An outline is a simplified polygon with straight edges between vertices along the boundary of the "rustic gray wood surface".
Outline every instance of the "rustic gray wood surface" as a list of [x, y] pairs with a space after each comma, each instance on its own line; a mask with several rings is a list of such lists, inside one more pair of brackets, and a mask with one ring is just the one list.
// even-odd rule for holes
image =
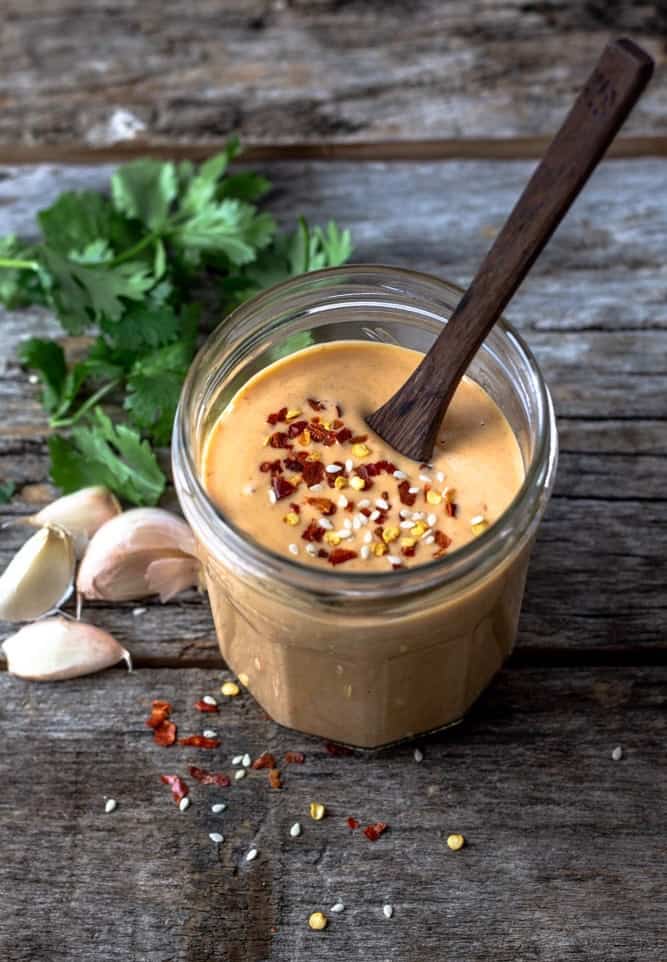
[[[275, 962], [415, 962], [570, 962], [665, 962], [665, 688], [667, 500], [664, 483], [667, 454], [667, 273], [665, 269], [665, 161], [647, 158], [603, 164], [508, 311], [541, 360], [557, 405], [562, 452], [557, 487], [534, 551], [517, 653], [463, 726], [424, 740], [424, 762], [416, 764], [410, 747], [349, 758], [330, 757], [319, 743], [271, 724], [247, 694], [225, 704], [216, 722], [224, 744], [217, 752], [156, 748], [143, 722], [152, 697], [171, 698], [183, 734], [206, 727], [191, 705], [206, 692], [215, 694], [224, 675], [205, 598], [189, 592], [169, 605], [91, 605], [89, 617], [112, 631], [134, 652], [139, 668], [129, 677], [119, 669], [60, 685], [29, 685], [0, 673], [1, 864], [0, 957], [11, 962]], [[403, 264], [466, 284], [530, 172], [529, 161], [367, 164], [300, 162], [264, 164], [275, 185], [270, 206], [285, 223], [301, 212], [316, 221], [334, 217], [353, 229], [356, 260]], [[44, 420], [35, 388], [15, 361], [16, 346], [25, 335], [59, 332], [46, 311], [0, 313], [0, 480], [15, 480], [18, 495], [0, 510], [0, 522], [31, 512], [50, 498]], [[36, 211], [64, 189], [104, 184], [110, 168], [46, 166], [0, 169], [0, 233], [30, 231]], [[304, 750], [304, 766], [283, 766], [285, 789], [271, 792], [261, 772], [217, 793], [191, 782], [193, 806], [181, 815], [158, 778], [195, 764], [230, 772], [233, 754]], [[390, 822], [390, 831], [374, 845], [345, 827], [346, 816]], [[309, 931], [306, 917], [342, 898], [347, 908], [322, 934]], [[25, 537], [22, 528], [0, 531], [0, 569]], [[330, 816], [316, 825], [306, 811], [311, 799], [326, 803]], [[469, 843], [459, 854], [447, 850], [445, 837], [462, 830]], [[229, 803], [223, 816], [209, 812], [212, 797]], [[104, 815], [105, 795], [118, 798], [118, 811]], [[292, 841], [288, 827], [299, 819], [304, 836]], [[218, 850], [207, 836], [217, 829], [226, 836]], [[243, 860], [252, 844], [261, 852], [252, 864]], [[387, 901], [396, 909], [390, 921], [381, 912]], [[625, 750], [621, 761], [610, 759], [616, 744]]]
[[667, 14], [660, 0], [619, 0], [583, 4], [577, 0], [531, 3], [520, 0], [417, 0], [413, 3], [322, 0], [155, 0], [109, 2], [102, 0], [26, 0], [3, 4], [2, 59], [6, 67], [0, 117], [0, 144], [32, 146], [82, 144], [97, 147], [131, 138], [153, 143], [212, 142], [234, 129], [255, 143], [531, 136], [554, 131], [608, 38], [627, 32], [657, 58], [656, 79], [630, 119], [624, 134], [667, 135], [665, 45]]

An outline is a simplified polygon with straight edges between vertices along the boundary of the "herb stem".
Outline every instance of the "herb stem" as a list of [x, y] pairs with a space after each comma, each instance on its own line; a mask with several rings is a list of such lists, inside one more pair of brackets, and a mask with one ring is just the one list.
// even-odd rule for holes
[[40, 267], [37, 262], [28, 260], [7, 258], [0, 258], [0, 268], [17, 269], [27, 269], [35, 271], [39, 271]]
[[160, 238], [160, 232], [153, 231], [145, 236], [137, 243], [123, 252], [112, 260], [110, 266], [114, 267], [129, 260]]
[[55, 418], [50, 420], [50, 427], [55, 428], [71, 427], [79, 420], [106, 395], [121, 383], [122, 378], [116, 378], [101, 387], [83, 403], [79, 409], [70, 417], [66, 418]]

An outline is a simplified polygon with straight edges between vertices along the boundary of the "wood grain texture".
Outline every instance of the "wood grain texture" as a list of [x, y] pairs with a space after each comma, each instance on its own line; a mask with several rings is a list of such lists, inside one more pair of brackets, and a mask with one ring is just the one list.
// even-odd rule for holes
[[[220, 731], [224, 745], [215, 752], [156, 747], [143, 723], [152, 697], [169, 698], [183, 733], [203, 727], [192, 702], [218, 687], [223, 674], [192, 669], [108, 673], [74, 682], [30, 686], [12, 677], [0, 677], [2, 716], [11, 733], [1, 755], [3, 840], [0, 951], [6, 962], [82, 962], [94, 956], [110, 962], [144, 959], [153, 962], [312, 962], [316, 960], [391, 960], [395, 962], [513, 962], [517, 959], [545, 962], [663, 962], [667, 927], [662, 902], [667, 883], [664, 828], [666, 727], [664, 669], [522, 669], [503, 672], [464, 725], [423, 741], [424, 762], [414, 763], [411, 746], [341, 758], [328, 756], [320, 742], [278, 728], [243, 694], [205, 722]], [[272, 792], [262, 771], [224, 790], [200, 786], [187, 776], [190, 763], [231, 772], [231, 755], [247, 751], [254, 757], [262, 751], [302, 750], [307, 758], [302, 766], [282, 766], [285, 789]], [[191, 786], [192, 806], [181, 815], [158, 775], [179, 772]], [[328, 909], [340, 897], [347, 907], [321, 934], [307, 928], [309, 912]], [[382, 819], [391, 829], [374, 845], [345, 825], [350, 814], [364, 825]], [[329, 815], [319, 824], [307, 817], [310, 800], [323, 801]], [[445, 847], [449, 832], [463, 832], [468, 845], [456, 854]], [[220, 798], [229, 805], [224, 815], [212, 815], [209, 803]], [[118, 800], [118, 810], [105, 816], [104, 801], [108, 795]], [[216, 829], [226, 837], [218, 850], [207, 836]], [[288, 828], [298, 819], [303, 835], [291, 840]], [[260, 851], [254, 863], [244, 861], [251, 845]], [[395, 906], [392, 920], [382, 917], [384, 903]], [[621, 762], [610, 758], [616, 744], [624, 748]]]
[[6, 70], [0, 119], [0, 143], [29, 145], [78, 143], [98, 146], [133, 138], [162, 143], [219, 141], [234, 130], [255, 143], [494, 137], [543, 134], [555, 130], [606, 41], [627, 32], [658, 59], [658, 71], [652, 89], [628, 125], [628, 134], [667, 134], [665, 43], [667, 17], [662, 2], [647, 0], [606, 3], [457, 0], [418, 0], [407, 8], [404, 3], [355, 0], [194, 0], [185, 8], [175, 0], [124, 0], [110, 5], [102, 0], [25, 1], [4, 11], [2, 50]]
[[[667, 379], [664, 358], [667, 347], [667, 276], [664, 265], [665, 234], [664, 161], [647, 160], [603, 163], [557, 233], [509, 310], [510, 319], [522, 330], [541, 362], [557, 403], [562, 452], [555, 494], [535, 549], [519, 637], [519, 649], [536, 653], [590, 651], [637, 652], [665, 648], [667, 621], [662, 564], [667, 548], [667, 504], [664, 481], [667, 462]], [[275, 185], [269, 204], [283, 223], [292, 222], [296, 211], [321, 222], [333, 216], [352, 229], [356, 245], [355, 260], [393, 263], [428, 270], [465, 286], [530, 173], [531, 163], [452, 161], [443, 163], [354, 165], [294, 162], [264, 165]], [[30, 334], [58, 335], [58, 327], [45, 311], [33, 310], [0, 315], [0, 480], [14, 480], [20, 492], [11, 505], [2, 507], [2, 519], [29, 512], [50, 499], [44, 423], [37, 389], [15, 362], [15, 351], [20, 339]], [[131, 614], [136, 605], [96, 607], [93, 619], [113, 631], [145, 664], [220, 664], [206, 600], [191, 594], [165, 609], [151, 602], [141, 616]], [[0, 233], [31, 231], [36, 209], [49, 203], [61, 190], [104, 185], [111, 169], [51, 166], [0, 169]], [[0, 567], [5, 565], [24, 536], [20, 528], [0, 532]]]

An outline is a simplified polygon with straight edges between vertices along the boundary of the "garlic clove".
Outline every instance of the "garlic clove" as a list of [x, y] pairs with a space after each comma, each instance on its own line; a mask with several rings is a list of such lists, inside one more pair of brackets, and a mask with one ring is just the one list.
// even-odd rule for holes
[[146, 569], [145, 578], [151, 594], [158, 594], [162, 603], [169, 600], [178, 593], [191, 587], [199, 586], [201, 566], [198, 559], [190, 555], [182, 555], [178, 557], [159, 558], [151, 562]]
[[184, 571], [195, 566], [198, 577], [199, 563], [196, 557], [196, 542], [188, 525], [176, 515], [159, 508], [137, 508], [120, 514], [104, 524], [92, 538], [80, 566], [77, 581], [77, 590], [84, 598], [115, 601], [138, 600], [154, 593], [162, 593], [158, 566], [149, 582], [146, 574], [155, 562], [169, 560], [181, 562], [183, 571], [177, 575], [178, 565], [169, 566], [171, 575], [165, 588], [167, 598], [193, 582], [185, 580]]
[[0, 578], [0, 618], [10, 621], [28, 621], [36, 619], [62, 605], [70, 596], [73, 586], [75, 567], [75, 553], [72, 540], [67, 532], [57, 524], [48, 524], [35, 533], [18, 551]]
[[130, 654], [108, 632], [88, 624], [69, 620], [61, 616], [55, 616], [24, 627], [4, 641], [2, 648], [7, 659], [9, 673], [30, 680], [52, 681], [72, 678], [98, 671], [125, 660], [130, 671], [132, 667]]
[[77, 557], [81, 558], [89, 541], [99, 528], [107, 521], [121, 513], [122, 509], [116, 497], [104, 486], [91, 486], [62, 497], [51, 503], [36, 514], [24, 519], [25, 523], [38, 527], [54, 522], [67, 530], [73, 540]]

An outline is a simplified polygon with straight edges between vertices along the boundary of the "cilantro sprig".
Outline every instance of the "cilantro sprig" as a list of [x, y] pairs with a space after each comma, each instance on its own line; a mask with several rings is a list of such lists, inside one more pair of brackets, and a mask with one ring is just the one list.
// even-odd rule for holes
[[0, 302], [12, 309], [39, 303], [53, 309], [66, 335], [88, 335], [86, 351], [70, 364], [59, 341], [31, 337], [18, 350], [21, 363], [38, 373], [42, 383], [42, 402], [55, 432], [49, 439], [52, 479], [67, 492], [89, 484], [104, 484], [133, 504], [156, 504], [166, 482], [152, 446], [168, 444], [182, 382], [197, 347], [203, 313], [199, 299], [231, 309], [259, 291], [296, 274], [344, 263], [352, 252], [350, 233], [333, 223], [311, 228], [301, 217], [294, 232], [280, 232], [272, 216], [257, 206], [271, 188], [268, 180], [254, 172], [228, 173], [229, 164], [240, 154], [239, 140], [232, 138], [223, 151], [201, 164], [164, 162], [146, 158], [127, 163], [113, 173], [108, 194], [91, 191], [65, 192], [37, 216], [41, 239], [27, 242], [10, 235], [0, 239]]

